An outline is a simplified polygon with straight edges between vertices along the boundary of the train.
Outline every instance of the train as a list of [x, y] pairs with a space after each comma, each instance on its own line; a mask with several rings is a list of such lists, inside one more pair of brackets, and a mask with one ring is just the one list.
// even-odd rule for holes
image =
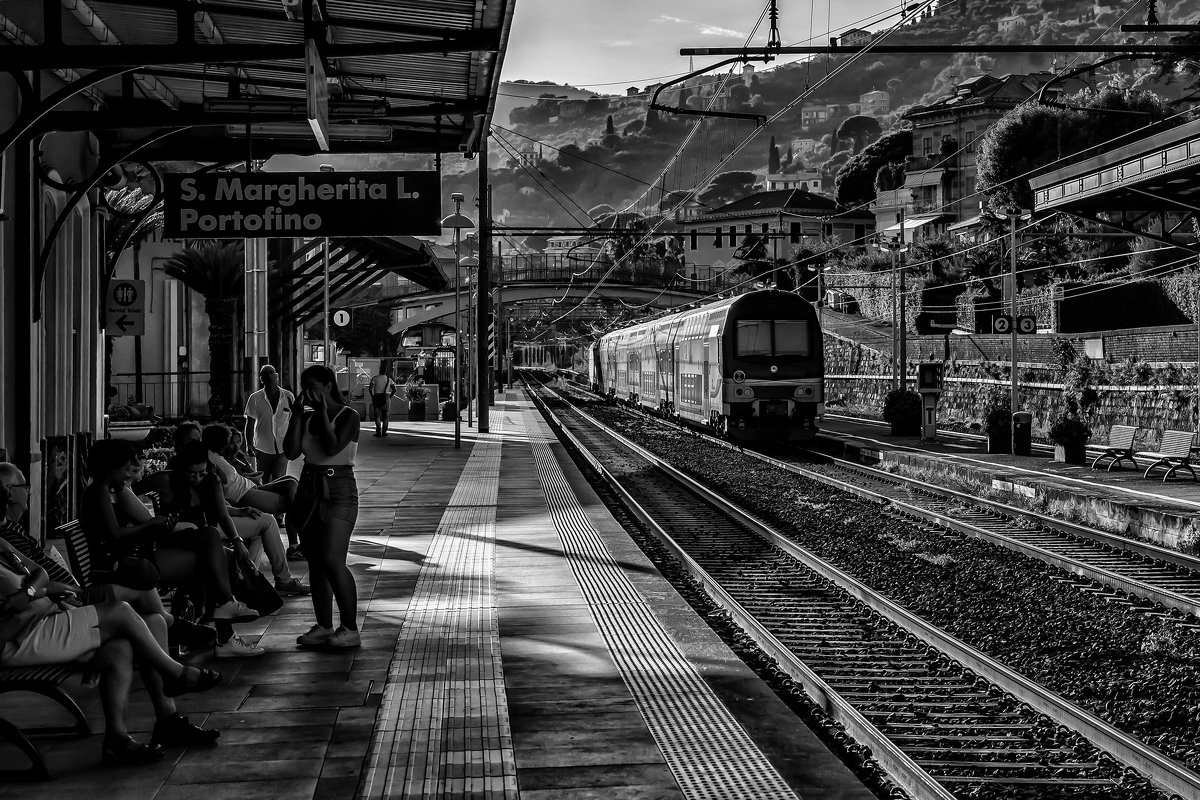
[[824, 407], [824, 362], [822, 336], [816, 309], [799, 295], [775, 290], [753, 291], [604, 334], [587, 354], [587, 378], [594, 389], [614, 399], [707, 428], [734, 441], [802, 442], [814, 438]]

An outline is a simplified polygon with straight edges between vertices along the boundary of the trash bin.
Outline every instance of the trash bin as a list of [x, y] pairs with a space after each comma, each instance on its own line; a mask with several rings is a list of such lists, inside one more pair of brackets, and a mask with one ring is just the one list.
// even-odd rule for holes
[[1012, 454], [1029, 456], [1031, 452], [1031, 436], [1032, 416], [1031, 412], [1017, 412], [1012, 415]]

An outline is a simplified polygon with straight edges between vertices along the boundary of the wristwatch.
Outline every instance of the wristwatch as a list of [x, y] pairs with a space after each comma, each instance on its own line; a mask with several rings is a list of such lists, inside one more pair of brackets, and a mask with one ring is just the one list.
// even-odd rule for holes
[[34, 586], [31, 585], [24, 588], [24, 590], [30, 599], [35, 599], [37, 591]]

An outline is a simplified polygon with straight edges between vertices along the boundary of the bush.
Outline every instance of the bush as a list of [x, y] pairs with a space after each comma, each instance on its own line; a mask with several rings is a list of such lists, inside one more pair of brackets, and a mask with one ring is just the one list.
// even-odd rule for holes
[[883, 411], [883, 420], [900, 429], [914, 429], [920, 426], [921, 418], [921, 396], [915, 392], [897, 389], [891, 391], [886, 395]]
[[429, 395], [429, 390], [426, 386], [423, 380], [410, 381], [404, 385], [404, 395], [406, 400], [410, 403], [420, 404], [425, 402]]
[[1047, 434], [1049, 439], [1059, 445], [1066, 447], [1086, 444], [1091, 435], [1092, 431], [1077, 414], [1066, 413], [1059, 416], [1051, 425]]
[[1012, 412], [1009, 395], [1002, 390], [994, 390], [989, 397], [985, 406], [983, 428], [986, 435], [993, 439], [1006, 440], [1011, 439]]

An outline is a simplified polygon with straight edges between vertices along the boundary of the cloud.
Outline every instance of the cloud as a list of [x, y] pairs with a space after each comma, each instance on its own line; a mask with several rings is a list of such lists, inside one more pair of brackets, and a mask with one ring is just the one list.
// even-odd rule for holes
[[631, 47], [633, 44], [632, 40], [626, 39], [610, 39], [603, 41], [604, 46], [612, 48]]
[[700, 35], [746, 38], [748, 34], [744, 32], [668, 15], [660, 15], [657, 20], [659, 22], [666, 22], [694, 26]]

